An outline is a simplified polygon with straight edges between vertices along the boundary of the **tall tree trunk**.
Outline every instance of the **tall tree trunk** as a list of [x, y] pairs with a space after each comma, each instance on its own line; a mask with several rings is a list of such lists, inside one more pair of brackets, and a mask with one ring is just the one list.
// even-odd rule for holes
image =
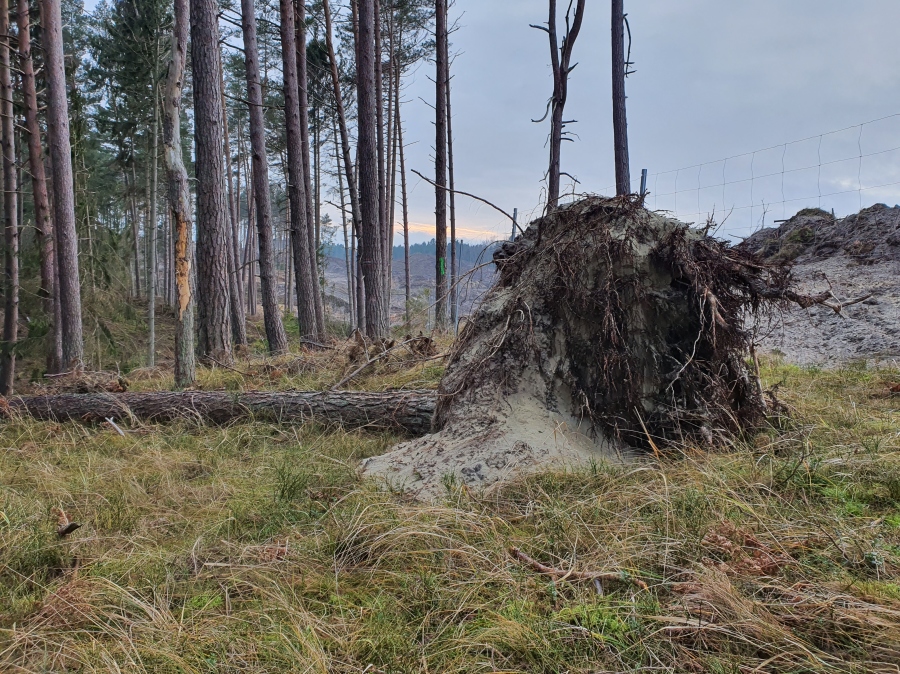
[[376, 94], [376, 73], [375, 24], [377, 20], [374, 0], [358, 0], [357, 76], [358, 102], [358, 160], [361, 224], [360, 261], [365, 289], [365, 320], [366, 332], [372, 339], [387, 336], [389, 326], [385, 308], [383, 274], [383, 245], [380, 228], [380, 175], [378, 122], [380, 102]]
[[55, 230], [56, 234], [63, 355], [62, 367], [80, 370], [84, 368], [84, 348], [78, 250], [78, 236], [76, 228], [74, 190], [63, 45], [61, 6], [57, 0], [42, 0], [42, 36], [47, 84], [47, 124], [53, 176]]
[[387, 223], [386, 250], [387, 278], [388, 316], [390, 316], [393, 285], [393, 264], [394, 236], [396, 205], [399, 128], [397, 121], [397, 109], [399, 111], [401, 76], [400, 60], [397, 56], [402, 48], [402, 23], [399, 32], [395, 33], [393, 9], [392, 8], [390, 22], [390, 45], [389, 49], [391, 69], [390, 77], [392, 84], [392, 93], [393, 107], [391, 108], [390, 119], [393, 124], [389, 136], [391, 140], [391, 148], [389, 164], [389, 203]]
[[17, 173], [14, 136], [15, 132], [10, 63], [10, 17], [8, 0], [0, 0], [0, 116], [0, 148], [2, 148], [4, 230], [4, 312], [2, 353], [0, 357], [0, 395], [9, 396], [13, 393], [15, 376], [15, 351], [18, 334], [19, 279], [18, 260], [19, 239], [18, 230]]
[[398, 136], [399, 141], [398, 146], [400, 164], [401, 194], [403, 221], [404, 255], [405, 295], [405, 318], [408, 323], [410, 319], [411, 284], [410, 279], [409, 240], [409, 227], [406, 173], [402, 120], [398, 94], [398, 99], [396, 112]]
[[449, 56], [447, 60], [446, 87], [447, 121], [447, 145], [449, 192], [450, 236], [450, 297], [451, 325], [456, 328], [458, 320], [458, 308], [459, 296], [458, 281], [459, 275], [458, 271], [456, 223], [455, 188], [453, 142], [451, 92], [449, 66], [450, 68]]
[[379, 204], [378, 233], [382, 264], [378, 271], [380, 280], [383, 287], [381, 296], [385, 305], [385, 311], [386, 319], [389, 325], [390, 319], [389, 280], [387, 276], [389, 261], [385, 242], [388, 225], [387, 218], [386, 165], [386, 151], [384, 110], [385, 98], [383, 92], [384, 77], [383, 68], [382, 19], [382, 11], [381, 0], [375, 0], [374, 5], [375, 12], [374, 23], [375, 57], [375, 87], [377, 128], [378, 166], [378, 194]]
[[[152, 178], [150, 220], [150, 226], [148, 232], [149, 244], [148, 267], [148, 323], [149, 327], [148, 366], [154, 368], [156, 353], [156, 289], [158, 272], [157, 257], [158, 189], [158, 150], [159, 128], [160, 119], [156, 71], [157, 64], [155, 62], [153, 87], [154, 99], [154, 112], [152, 158]], [[157, 62], [159, 57], [159, 47], [157, 43]]]
[[[361, 230], [361, 220], [359, 202], [359, 195], [352, 157], [346, 116], [340, 84], [339, 69], [333, 42], [333, 34], [332, 19], [329, 0], [323, 0], [323, 7], [325, 19], [325, 32], [326, 46], [328, 51], [337, 118], [343, 157], [343, 168], [349, 194], [352, 219], [351, 236], [351, 259], [350, 263], [354, 272], [357, 264], [355, 252], [356, 238]], [[356, 290], [356, 273], [351, 273], [353, 284], [349, 291], [353, 298], [353, 304], [356, 311], [356, 327], [362, 330], [365, 326], [364, 322], [359, 322], [360, 311], [364, 306], [364, 299]]]
[[336, 172], [338, 177], [342, 226], [345, 252], [345, 262], [348, 294], [349, 316], [349, 324], [352, 331], [355, 327], [355, 311], [353, 277], [350, 252], [350, 237], [346, 207], [346, 201], [342, 168], [340, 144], [337, 127], [337, 123], [335, 118], [333, 132], [335, 147]]
[[319, 225], [316, 218], [317, 209], [313, 206], [313, 198], [318, 199], [318, 194], [313, 195], [309, 131], [309, 107], [306, 38], [306, 0], [295, 0], [296, 4], [295, 22], [296, 32], [297, 83], [299, 97], [300, 127], [303, 152], [303, 176], [306, 196], [305, 205], [307, 212], [310, 264], [316, 291], [313, 297], [317, 324], [317, 332], [319, 336], [324, 335], [325, 322], [323, 298], [319, 283], [316, 237], [315, 233]]
[[229, 225], [228, 242], [230, 302], [232, 327], [232, 335], [235, 345], [245, 346], [248, 344], [240, 269], [238, 219], [233, 186], [232, 168], [228, 114], [225, 97], [224, 71], [221, 86], [223, 118], [223, 133]]
[[[385, 102], [386, 107], [385, 166], [382, 180], [384, 197], [382, 221], [385, 267], [385, 292], [386, 310], [390, 319], [391, 305], [393, 249], [394, 205], [396, 182], [396, 129], [394, 123], [395, 75], [394, 63], [395, 57], [394, 11], [392, 3], [388, 3], [387, 25], [388, 29], [387, 50], [387, 94]], [[386, 74], [382, 71], [382, 82]]]
[[256, 256], [257, 244], [257, 235], [254, 227], [255, 217], [251, 216], [248, 220], [248, 232], [249, 240], [248, 244], [249, 258], [248, 264], [249, 280], [249, 289], [248, 293], [249, 301], [249, 313], [251, 317], [256, 317], [258, 307], [257, 284], [257, 260]]
[[40, 251], [41, 273], [41, 291], [45, 313], [51, 324], [51, 343], [48, 351], [47, 368], [50, 373], [59, 373], [62, 360], [62, 330], [56, 310], [59, 305], [57, 301], [55, 245], [46, 175], [43, 159], [34, 68], [31, 52], [30, 25], [30, 0], [19, 0], [17, 18], [19, 51], [25, 122], [28, 133], [29, 159], [29, 171], [31, 175], [36, 234]]
[[568, 9], [566, 19], [567, 31], [559, 48], [556, 16], [557, 10], [557, 0], [550, 0], [548, 25], [543, 30], [548, 33], [551, 53], [551, 68], [554, 80], [554, 89], [549, 105], [551, 119], [550, 146], [550, 163], [548, 171], [548, 196], [547, 207], [550, 211], [558, 206], [560, 194], [561, 160], [561, 148], [565, 122], [563, 115], [567, 99], [568, 81], [572, 51], [581, 28], [586, 0], [578, 0], [574, 20], [570, 23]]
[[316, 278], [320, 280], [324, 273], [322, 270], [318, 270], [318, 255], [321, 248], [321, 155], [321, 148], [320, 111], [317, 105], [312, 108], [313, 116], [313, 141], [312, 146], [313, 160], [312, 171], [313, 169], [314, 220], [315, 224], [314, 233], [314, 249], [316, 252], [316, 257], [317, 269], [320, 275]]
[[165, 161], [168, 173], [168, 187], [169, 207], [174, 223], [174, 261], [176, 304], [175, 368], [175, 383], [177, 388], [185, 388], [193, 385], [196, 375], [194, 341], [194, 308], [192, 294], [192, 260], [191, 241], [192, 229], [191, 198], [187, 173], [182, 158], [180, 118], [180, 109], [186, 60], [189, 26], [189, 0], [174, 0], [174, 16], [171, 53], [163, 104], [163, 136]]
[[270, 353], [280, 353], [288, 350], [288, 342], [277, 300], [275, 266], [273, 246], [272, 219], [267, 159], [265, 143], [265, 127], [259, 63], [256, 19], [253, 0], [242, 0], [242, 24], [248, 97], [253, 184], [256, 208], [256, 220], [259, 242], [260, 281], [262, 297], [265, 330]]
[[435, 159], [436, 235], [436, 253], [435, 324], [440, 330], [447, 327], [447, 275], [446, 262], [447, 240], [447, 115], [446, 80], [448, 54], [447, 15], [447, 0], [436, 0], [436, 125]]
[[132, 137], [131, 144], [132, 153], [130, 158], [131, 168], [131, 174], [132, 178], [130, 188], [128, 184], [128, 171], [124, 172], [126, 188], [129, 194], [128, 202], [131, 219], [131, 225], [133, 244], [134, 266], [134, 276], [135, 298], [141, 299], [140, 246], [140, 226], [137, 213], [137, 201], [136, 194], [137, 188], [136, 179], [134, 139]]
[[229, 308], [228, 241], [227, 207], [224, 180], [223, 117], [221, 99], [221, 70], [218, 23], [218, 4], [216, 0], [191, 0], [191, 46], [194, 101], [197, 192], [197, 226], [199, 354], [225, 364], [230, 364], [233, 359]]
[[630, 168], [627, 125], [625, 80], [627, 69], [625, 51], [625, 27], [624, 0], [611, 0], [612, 10], [611, 24], [612, 32], [612, 85], [615, 169], [617, 195], [628, 195], [631, 191]]
[[281, 34], [284, 74], [285, 120], [288, 161], [288, 191], [291, 207], [291, 234], [294, 262], [300, 329], [301, 336], [319, 337], [322, 327], [318, 321], [316, 298], [318, 292], [315, 269], [313, 261], [311, 229], [313, 224], [309, 220], [308, 202], [305, 176], [303, 139], [300, 109], [294, 8], [292, 0], [280, 0]]

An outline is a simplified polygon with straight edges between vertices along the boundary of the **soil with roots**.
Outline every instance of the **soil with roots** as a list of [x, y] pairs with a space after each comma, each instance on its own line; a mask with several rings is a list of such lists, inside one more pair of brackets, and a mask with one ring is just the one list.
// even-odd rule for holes
[[638, 199], [588, 197], [536, 221], [514, 242], [505, 244], [493, 256], [498, 269], [497, 282], [459, 336], [440, 387], [432, 434], [397, 445], [390, 453], [366, 460], [362, 472], [383, 480], [390, 489], [404, 490], [424, 499], [438, 497], [448, 485], [461, 484], [480, 490], [512, 476], [542, 468], [582, 465], [598, 461], [621, 461], [641, 451], [660, 452], [673, 445], [721, 445], [764, 420], [768, 406], [750, 357], [754, 336], [747, 323], [791, 302], [812, 302], [792, 294], [787, 266], [763, 263], [749, 251], [736, 249], [698, 229], [647, 210]]

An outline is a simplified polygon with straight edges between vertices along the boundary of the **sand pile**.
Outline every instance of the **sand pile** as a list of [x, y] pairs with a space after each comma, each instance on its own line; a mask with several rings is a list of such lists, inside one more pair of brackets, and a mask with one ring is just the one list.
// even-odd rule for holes
[[784, 353], [787, 359], [798, 364], [835, 366], [851, 361], [891, 362], [900, 359], [900, 208], [879, 204], [842, 219], [835, 219], [830, 213], [816, 209], [805, 209], [778, 227], [763, 229], [747, 239], [741, 247], [770, 261], [790, 263], [798, 288], [806, 291], [831, 287], [836, 297], [856, 298], [872, 293], [872, 298], [841, 311], [841, 316], [821, 305], [805, 309], [791, 307], [761, 333], [761, 342], [766, 351]]

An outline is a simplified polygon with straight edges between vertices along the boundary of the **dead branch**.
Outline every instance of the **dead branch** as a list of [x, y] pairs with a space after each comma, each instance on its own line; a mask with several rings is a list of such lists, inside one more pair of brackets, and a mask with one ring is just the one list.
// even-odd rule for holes
[[413, 173], [433, 186], [438, 187], [454, 194], [457, 194], [471, 198], [481, 202], [489, 206], [504, 215], [514, 223], [521, 233], [525, 233], [524, 232], [514, 217], [499, 207], [487, 200], [483, 198], [470, 193], [459, 190], [451, 189], [445, 186], [439, 186], [431, 180], [416, 170], [412, 169], [412, 173]]
[[416, 337], [405, 341], [391, 348], [387, 349], [376, 357], [368, 360], [368, 361], [341, 380], [329, 390], [336, 391], [353, 379], [368, 368], [386, 357], [393, 352], [418, 340], [420, 338]]
[[525, 564], [538, 573], [550, 576], [557, 580], [571, 580], [609, 582], [619, 582], [630, 583], [643, 590], [647, 590], [648, 586], [646, 582], [632, 576], [625, 571], [617, 572], [580, 572], [572, 570], [566, 571], [545, 565], [532, 558], [517, 548], [513, 547], [508, 550], [511, 557]]

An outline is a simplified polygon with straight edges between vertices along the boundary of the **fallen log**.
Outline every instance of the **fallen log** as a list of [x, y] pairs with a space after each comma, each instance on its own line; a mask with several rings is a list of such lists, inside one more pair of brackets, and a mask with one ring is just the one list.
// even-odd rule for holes
[[40, 420], [98, 422], [106, 420], [164, 422], [180, 419], [191, 419], [219, 424], [241, 419], [291, 423], [314, 422], [329, 426], [360, 427], [401, 430], [416, 436], [429, 432], [436, 401], [435, 391], [418, 390], [384, 393], [362, 392], [144, 392], [113, 394], [108, 393], [19, 396], [8, 399], [0, 407], [7, 415], [24, 415]]

